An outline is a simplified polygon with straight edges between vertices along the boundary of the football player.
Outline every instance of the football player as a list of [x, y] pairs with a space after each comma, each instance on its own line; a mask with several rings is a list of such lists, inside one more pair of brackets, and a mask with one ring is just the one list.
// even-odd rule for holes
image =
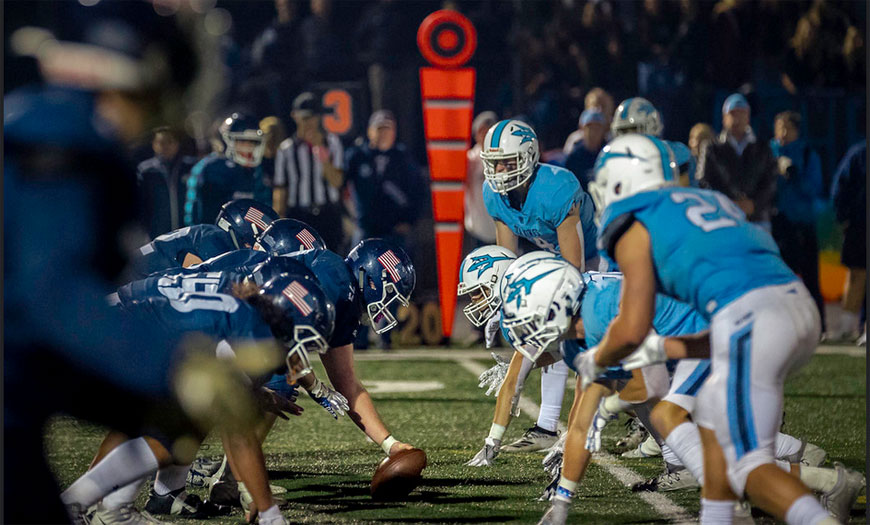
[[151, 242], [139, 248], [132, 264], [136, 278], [143, 278], [153, 273], [176, 268], [187, 267], [228, 252], [241, 249], [252, 249], [258, 238], [278, 216], [271, 208], [251, 199], [238, 199], [224, 203], [217, 215], [216, 225], [202, 224], [184, 227], [157, 237]]
[[[124, 315], [148, 321], [158, 330], [176, 336], [191, 333], [207, 334], [217, 344], [213, 351], [220, 357], [231, 357], [253, 344], [273, 351], [259, 353], [262, 366], [248, 373], [255, 390], [266, 381], [284, 356], [289, 380], [295, 381], [311, 373], [308, 351], [326, 352], [326, 340], [331, 334], [334, 323], [334, 307], [310, 275], [284, 273], [266, 282], [261, 288], [253, 286], [235, 288], [232, 295], [218, 292], [226, 283], [220, 274], [157, 276], [125, 285], [117, 293], [118, 305]], [[143, 436], [132, 440], [114, 439], [105, 441], [92, 468], [62, 494], [61, 500], [78, 514], [121, 486], [98, 507], [95, 519], [106, 523], [133, 516], [132, 503], [145, 476], [162, 466], [145, 509], [151, 512], [196, 515], [198, 501], [184, 492], [184, 484], [192, 455], [207, 431], [190, 421], [180, 421], [169, 432], [143, 428]], [[221, 428], [230, 462], [243, 479], [260, 514], [261, 523], [286, 523], [272, 500], [259, 441], [250, 428]], [[298, 414], [299, 410], [292, 402], [283, 402], [267, 391], [261, 391], [265, 403], [278, 412], [287, 411]], [[285, 350], [277, 352], [278, 342]], [[190, 383], [179, 388], [190, 388]]]
[[226, 145], [223, 153], [214, 152], [201, 160], [194, 166], [187, 181], [187, 191], [184, 209], [184, 225], [189, 226], [200, 224], [204, 218], [215, 216], [219, 212], [221, 204], [229, 200], [241, 198], [251, 199], [264, 194], [263, 170], [261, 164], [265, 145], [263, 132], [255, 119], [241, 113], [233, 113], [224, 120], [219, 129], [220, 135]]
[[[416, 282], [414, 266], [407, 254], [400, 248], [380, 239], [367, 239], [360, 242], [345, 259], [326, 249], [302, 250], [292, 256], [312, 271], [323, 287], [327, 297], [335, 304], [336, 312], [335, 330], [327, 342], [329, 351], [320, 357], [332, 386], [347, 400], [347, 413], [357, 426], [389, 456], [413, 447], [394, 438], [380, 417], [369, 394], [356, 375], [353, 360], [353, 343], [359, 323], [368, 322], [379, 332], [391, 329], [397, 325], [395, 311], [401, 305], [407, 305]], [[209, 499], [222, 504], [232, 504], [239, 499], [236, 483], [229, 469], [224, 469], [212, 485]], [[275, 418], [270, 416], [264, 428], [269, 429]]]
[[[485, 180], [483, 198], [487, 211], [495, 221], [497, 244], [514, 252], [518, 251], [518, 238], [523, 237], [542, 249], [561, 256], [582, 271], [587, 267], [598, 269], [599, 258], [593, 242], [597, 232], [594, 222], [594, 204], [571, 172], [559, 167], [539, 162], [540, 146], [534, 130], [527, 124], [518, 120], [503, 120], [492, 126], [485, 137], [480, 154], [483, 163]], [[557, 440], [557, 425], [569, 369], [560, 361], [544, 370], [541, 387], [542, 403], [538, 421], [519, 439], [501, 450], [505, 452], [533, 451], [551, 447]]]
[[589, 184], [600, 215], [602, 254], [614, 260], [624, 275], [623, 289], [626, 298], [600, 344], [582, 356], [578, 368], [584, 385], [597, 375], [601, 366], [614, 364], [637, 348], [647, 336], [654, 316], [656, 289], [688, 303], [710, 322], [711, 375], [698, 395], [695, 419], [699, 427], [704, 455], [704, 490], [701, 505], [701, 523], [731, 522], [736, 500], [746, 495], [765, 511], [789, 523], [836, 523], [803, 483], [774, 464], [774, 442], [782, 418], [784, 377], [810, 360], [820, 334], [819, 313], [803, 283], [784, 265], [770, 236], [748, 222], [734, 203], [718, 192], [679, 187], [672, 153], [666, 144], [652, 136], [631, 134], [616, 138], [600, 154], [596, 168], [596, 181]]

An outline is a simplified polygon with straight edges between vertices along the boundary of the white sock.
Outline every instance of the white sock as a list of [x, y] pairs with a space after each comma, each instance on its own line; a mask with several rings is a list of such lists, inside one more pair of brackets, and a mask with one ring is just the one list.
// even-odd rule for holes
[[91, 506], [110, 493], [152, 473], [158, 468], [157, 459], [143, 438], [137, 438], [126, 442], [118, 446], [107, 455], [93, 468], [83, 475], [61, 494], [61, 499], [65, 505], [77, 503], [86, 508]]
[[186, 487], [187, 474], [190, 469], [191, 465], [188, 464], [183, 466], [171, 465], [158, 470], [154, 484], [154, 489], [157, 494], [162, 496], [174, 491]]
[[495, 440], [501, 441], [506, 431], [506, 427], [495, 423], [492, 423], [488, 438], [489, 437]]
[[559, 361], [543, 370], [541, 384], [541, 398], [542, 400], [537, 425], [542, 428], [551, 432], [555, 432], [557, 428], [563, 400], [567, 378], [569, 373], [569, 369], [564, 361]]
[[[836, 484], [838, 477], [837, 470], [829, 468], [812, 467], [801, 464], [799, 478], [808, 488], [816, 492], [825, 493], [833, 489]], [[776, 465], [786, 472], [791, 473], [791, 464], [781, 460], [776, 460]]]
[[700, 524], [719, 525], [732, 525], [735, 500], [710, 500], [702, 497], [701, 501], [700, 518]]
[[[688, 422], [684, 422], [676, 427], [668, 436], [665, 441], [666, 445], [670, 447], [696, 479], [703, 485], [703, 457], [702, 446], [698, 429], [695, 424]], [[662, 447], [663, 457], [665, 447]]]
[[133, 504], [138, 494], [141, 487], [144, 483], [146, 479], [142, 478], [126, 485], [104, 497], [101, 504], [105, 509], [114, 510], [126, 505]]
[[775, 442], [775, 458], [785, 458], [800, 451], [802, 444], [801, 440], [789, 435], [779, 432], [776, 437]]
[[661, 453], [661, 448], [654, 436], [651, 434], [640, 444], [640, 450], [648, 456], [655, 456]]
[[259, 521], [261, 525], [269, 525], [273, 523], [285, 523], [279, 509], [277, 505], [273, 505], [273, 506], [259, 513]]
[[570, 503], [576, 493], [578, 482], [569, 480], [562, 476], [561, 478], [554, 498], [558, 500], [562, 500]]
[[830, 517], [828, 513], [814, 497], [810, 495], [805, 495], [795, 500], [786, 512], [785, 520], [788, 525], [815, 525], [819, 524]]
[[841, 335], [848, 335], [859, 330], [860, 318], [859, 313], [846, 310], [843, 310], [840, 318], [841, 322], [840, 325]]
[[661, 446], [662, 452], [662, 456], [667, 466], [671, 467], [684, 467], [684, 464], [674, 452], [672, 448], [668, 445], [666, 440], [665, 444]]

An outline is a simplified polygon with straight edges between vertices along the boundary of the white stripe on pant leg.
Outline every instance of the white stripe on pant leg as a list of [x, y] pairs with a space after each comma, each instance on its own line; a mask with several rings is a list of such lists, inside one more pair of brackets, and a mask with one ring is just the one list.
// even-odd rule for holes
[[[676, 504], [662, 493], [645, 492], [635, 494], [660, 515], [671, 519], [673, 523], [697, 523], [696, 519], [684, 508]], [[596, 453], [593, 457], [593, 463], [597, 464], [626, 487], [630, 487], [634, 484], [645, 480], [639, 474], [618, 464], [617, 457], [607, 453]], [[538, 418], [539, 406], [525, 396], [520, 396], [519, 405], [520, 409], [533, 419]], [[456, 359], [457, 363], [471, 373], [478, 376], [487, 369], [484, 365], [470, 359]], [[560, 424], [560, 430], [564, 431], [565, 427]]]

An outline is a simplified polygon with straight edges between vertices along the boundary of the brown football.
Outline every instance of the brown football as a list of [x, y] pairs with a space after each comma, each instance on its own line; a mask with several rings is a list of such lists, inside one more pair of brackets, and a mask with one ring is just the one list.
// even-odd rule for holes
[[427, 465], [426, 453], [422, 450], [417, 448], [403, 450], [390, 457], [384, 458], [379, 465], [373, 477], [371, 484], [371, 497], [376, 500], [399, 500], [407, 496], [412, 490], [418, 486], [422, 478], [422, 471]]

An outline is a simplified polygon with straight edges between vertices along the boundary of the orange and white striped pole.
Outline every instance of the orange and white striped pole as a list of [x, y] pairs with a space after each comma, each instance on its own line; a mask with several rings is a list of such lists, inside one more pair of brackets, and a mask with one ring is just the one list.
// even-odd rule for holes
[[463, 240], [464, 200], [463, 184], [467, 170], [466, 151], [470, 148], [471, 128], [475, 87], [475, 69], [462, 67], [472, 56], [476, 48], [476, 32], [470, 20], [456, 11], [439, 10], [427, 16], [418, 29], [417, 42], [422, 55], [433, 67], [420, 68], [420, 75], [424, 127], [431, 182], [441, 312], [443, 336], [449, 338], [452, 332]]

